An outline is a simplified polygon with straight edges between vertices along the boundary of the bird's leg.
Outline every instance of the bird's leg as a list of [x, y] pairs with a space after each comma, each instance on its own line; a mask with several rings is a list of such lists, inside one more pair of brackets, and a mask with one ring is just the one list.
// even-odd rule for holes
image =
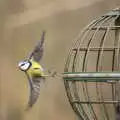
[[52, 68], [48, 70], [48, 72], [50, 75], [50, 77], [62, 77], [62, 74], [57, 72], [55, 68]]

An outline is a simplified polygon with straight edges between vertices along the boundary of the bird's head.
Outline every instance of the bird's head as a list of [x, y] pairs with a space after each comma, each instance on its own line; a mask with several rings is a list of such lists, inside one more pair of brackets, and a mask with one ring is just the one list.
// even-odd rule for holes
[[20, 61], [18, 65], [19, 69], [25, 72], [26, 71], [29, 69], [32, 63], [28, 60], [23, 60], [25, 61]]

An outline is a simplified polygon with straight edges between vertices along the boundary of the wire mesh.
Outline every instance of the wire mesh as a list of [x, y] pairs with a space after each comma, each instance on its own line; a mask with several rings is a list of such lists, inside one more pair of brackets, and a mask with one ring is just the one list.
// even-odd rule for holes
[[[119, 64], [120, 58], [120, 9], [118, 8], [117, 8], [102, 16], [101, 16], [85, 27], [79, 36], [70, 50], [66, 60], [65, 68], [64, 70], [65, 74], [74, 73], [72, 74], [83, 73], [104, 73], [108, 72], [110, 75], [114, 73], [115, 72], [119, 74], [120, 68], [120, 62]], [[120, 77], [104, 77], [102, 78], [103, 82], [102, 83], [100, 78], [95, 77], [91, 78], [89, 77], [85, 79], [86, 78], [82, 78], [79, 76], [76, 77], [71, 77], [67, 80], [64, 76], [65, 89], [66, 88], [68, 98], [71, 105], [76, 114], [79, 116], [80, 120], [120, 120], [120, 81], [119, 83]], [[113, 80], [112, 82], [109, 80]], [[92, 82], [89, 81], [91, 80]]]

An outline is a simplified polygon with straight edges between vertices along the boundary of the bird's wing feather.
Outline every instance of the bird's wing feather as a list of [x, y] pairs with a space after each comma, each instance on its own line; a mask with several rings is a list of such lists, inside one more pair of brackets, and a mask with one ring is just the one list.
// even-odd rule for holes
[[43, 79], [44, 81], [44, 78], [40, 77], [35, 77], [37, 78], [33, 77], [35, 78], [30, 78], [27, 74], [30, 88], [30, 94], [28, 103], [27, 110], [33, 106], [36, 102], [39, 96], [40, 90], [40, 84]]
[[41, 59], [43, 55], [44, 50], [43, 46], [45, 38], [45, 31], [43, 31], [41, 36], [41, 40], [39, 41], [38, 42], [36, 46], [35, 46], [33, 50], [29, 56], [29, 59], [33, 58], [36, 62], [40, 62]]

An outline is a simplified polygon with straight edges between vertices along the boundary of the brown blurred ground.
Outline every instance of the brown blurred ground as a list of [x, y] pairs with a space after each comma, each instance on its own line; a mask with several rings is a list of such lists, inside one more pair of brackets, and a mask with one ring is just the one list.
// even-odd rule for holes
[[69, 104], [66, 95], [63, 82], [59, 79], [53, 79], [46, 81], [45, 85], [42, 86], [40, 98], [31, 111], [27, 112], [24, 112], [25, 105], [27, 104], [28, 92], [27, 84], [28, 84], [24, 74], [18, 70], [17, 65], [18, 61], [22, 59], [27, 55], [28, 51], [32, 50], [34, 44], [39, 40], [41, 32], [44, 28], [47, 32], [45, 46], [45, 54], [42, 63], [46, 70], [54, 66], [59, 72], [63, 72], [64, 65], [64, 61], [67, 54], [67, 50], [72, 43], [72, 41], [78, 34], [83, 27], [96, 17], [107, 12], [113, 8], [118, 7], [120, 3], [119, 0], [50, 0], [40, 0], [42, 1], [36, 0], [0, 0], [0, 11], [1, 15], [0, 22], [0, 56], [1, 54], [0, 64], [1, 67], [0, 72], [0, 120], [45, 120], [75, 120], [76, 117]]

